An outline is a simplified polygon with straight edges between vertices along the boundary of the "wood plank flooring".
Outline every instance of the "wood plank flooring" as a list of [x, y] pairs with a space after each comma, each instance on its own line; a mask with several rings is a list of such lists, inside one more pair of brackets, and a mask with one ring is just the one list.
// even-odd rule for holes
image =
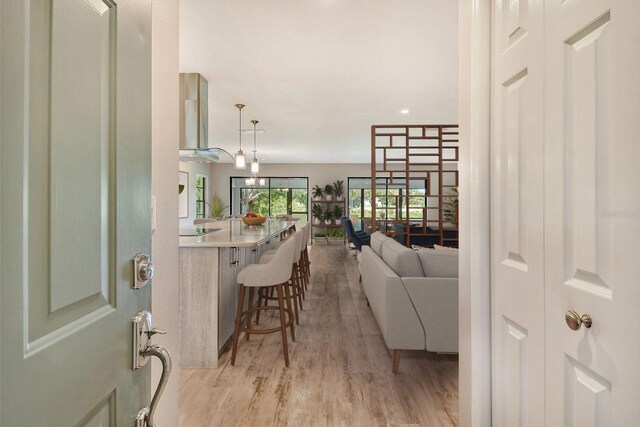
[[[440, 355], [423, 351], [403, 351], [398, 375], [392, 375], [392, 355], [386, 347], [376, 322], [367, 304], [360, 284], [355, 259], [343, 245], [314, 245], [311, 254], [312, 279], [296, 333], [296, 343], [289, 343], [291, 366], [285, 369], [280, 334], [252, 335], [250, 341], [241, 340], [235, 366], [229, 365], [230, 351], [223, 355], [216, 370], [184, 369], [180, 371], [180, 427], [225, 426], [395, 426], [403, 425], [444, 426], [458, 426], [458, 359], [456, 355]], [[277, 320], [268, 314], [265, 327]]]

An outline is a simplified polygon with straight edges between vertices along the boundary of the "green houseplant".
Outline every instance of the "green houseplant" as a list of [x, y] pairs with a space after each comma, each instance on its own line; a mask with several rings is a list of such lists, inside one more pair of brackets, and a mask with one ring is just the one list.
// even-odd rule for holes
[[333, 190], [333, 186], [329, 184], [328, 184], [324, 187], [324, 191], [325, 197], [327, 201], [331, 201], [332, 200]]
[[333, 208], [333, 216], [336, 221], [336, 222], [340, 220], [343, 215], [344, 211], [343, 207], [340, 205], [335, 205]]
[[209, 208], [209, 214], [211, 218], [220, 218], [223, 216], [224, 212], [228, 207], [224, 202], [222, 198], [216, 194], [214, 194], [211, 199], [211, 202], [206, 202]]
[[458, 211], [457, 213], [458, 205], [458, 187], [451, 187], [451, 195], [443, 199], [443, 219], [452, 223], [456, 223], [458, 219]]
[[320, 224], [324, 219], [324, 213], [322, 207], [318, 204], [313, 204], [312, 207], [311, 211], [313, 218], [315, 224]]
[[317, 201], [322, 200], [324, 196], [324, 191], [319, 185], [315, 185], [312, 190], [312, 198]]
[[336, 180], [333, 184], [332, 186], [334, 195], [336, 196], [336, 200], [341, 201], [343, 197], [344, 191], [344, 181], [342, 180]]
[[323, 217], [326, 225], [328, 225], [332, 224], [334, 218], [332, 209], [331, 211], [329, 208], [324, 214]]

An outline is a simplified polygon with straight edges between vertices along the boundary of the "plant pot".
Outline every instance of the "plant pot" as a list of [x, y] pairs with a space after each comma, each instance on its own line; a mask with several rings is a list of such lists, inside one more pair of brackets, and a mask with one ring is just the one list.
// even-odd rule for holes
[[314, 225], [319, 225], [321, 224], [321, 220], [317, 218], [314, 218], [313, 221]]
[[332, 225], [332, 220], [325, 220], [325, 225]]
[[342, 201], [343, 200], [343, 196], [340, 196], [336, 197], [337, 202], [338, 201]]
[[332, 197], [334, 196], [331, 195], [326, 195], [325, 198], [326, 201], [332, 201]]

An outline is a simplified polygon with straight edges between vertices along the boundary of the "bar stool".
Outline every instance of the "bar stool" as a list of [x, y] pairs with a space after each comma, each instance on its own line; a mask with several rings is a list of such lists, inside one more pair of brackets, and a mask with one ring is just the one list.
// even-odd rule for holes
[[[281, 332], [285, 363], [285, 366], [289, 367], [288, 346], [286, 332], [286, 328], [290, 327], [291, 339], [295, 342], [295, 335], [289, 290], [287, 283], [291, 277], [289, 268], [297, 250], [296, 240], [288, 238], [266, 264], [251, 264], [240, 271], [237, 277], [237, 281], [239, 285], [239, 298], [235, 323], [231, 361], [231, 366], [235, 364], [239, 336], [240, 332], [245, 332], [248, 341], [250, 334], [264, 334]], [[253, 313], [271, 309], [278, 309], [280, 319], [280, 327], [265, 329], [253, 329], [251, 324]], [[253, 306], [254, 288], [276, 288], [278, 306]], [[243, 310], [246, 287], [250, 288], [248, 310]], [[242, 318], [247, 315], [247, 327], [241, 325]], [[289, 318], [284, 318], [286, 312]]]
[[[287, 285], [292, 287], [290, 296], [293, 301], [295, 319], [297, 324], [299, 324], [299, 317], [298, 306], [302, 311], [302, 306], [303, 288], [298, 265], [300, 260], [301, 247], [304, 245], [304, 239], [305, 233], [301, 230], [295, 232], [283, 245], [291, 239], [295, 242], [295, 250], [291, 266], [291, 278]], [[273, 288], [261, 288], [258, 292], [258, 303], [259, 307], [264, 301], [265, 306], [269, 301], [277, 299], [273, 295]], [[275, 255], [273, 251], [267, 251], [260, 259], [260, 263], [263, 264], [270, 262]], [[256, 318], [256, 323], [259, 324], [260, 314], [258, 311]]]
[[304, 278], [304, 289], [308, 291], [308, 286], [310, 278], [310, 266], [308, 248], [308, 243], [310, 238], [311, 228], [308, 223], [302, 228], [305, 232], [304, 244], [302, 248], [300, 265], [301, 267], [301, 273]]

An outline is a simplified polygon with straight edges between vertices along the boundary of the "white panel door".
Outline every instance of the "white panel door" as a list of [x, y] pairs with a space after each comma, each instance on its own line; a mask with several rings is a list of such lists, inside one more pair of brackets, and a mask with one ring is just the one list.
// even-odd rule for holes
[[[640, 315], [640, 0], [551, 0], [546, 3], [545, 197], [546, 301], [546, 424], [552, 426], [631, 426], [640, 424]], [[594, 325], [589, 329], [570, 330], [565, 323], [565, 313], [569, 310], [591, 315]]]
[[496, 426], [540, 425], [543, 419], [544, 401], [544, 320], [543, 192], [543, 91], [544, 73], [543, 50], [543, 5], [541, 0], [494, 0], [492, 31], [492, 178], [491, 212], [492, 218], [492, 331], [493, 421]]
[[132, 258], [137, 252], [150, 252], [150, 39], [151, 9], [149, 0], [13, 0], [1, 2], [1, 165], [0, 169], [1, 201], [1, 292], [0, 423], [4, 426], [67, 426], [78, 425], [131, 426], [138, 410], [150, 404], [149, 366], [134, 372], [131, 317], [140, 310], [150, 308], [150, 287], [134, 291]]

